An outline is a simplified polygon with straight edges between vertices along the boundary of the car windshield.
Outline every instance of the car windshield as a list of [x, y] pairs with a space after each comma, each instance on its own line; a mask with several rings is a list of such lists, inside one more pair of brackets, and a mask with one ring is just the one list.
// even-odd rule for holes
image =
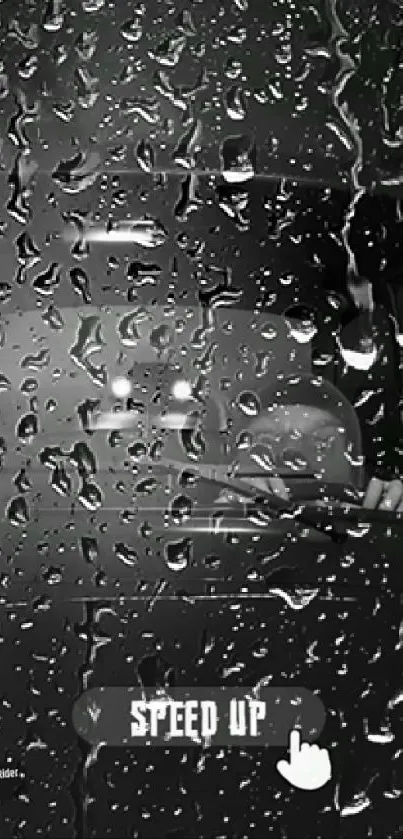
[[[312, 371], [310, 338], [315, 328], [304, 309], [287, 313], [294, 304], [297, 280], [287, 273], [274, 283], [278, 291], [269, 291], [270, 268], [267, 248], [262, 237], [267, 218], [263, 203], [270, 189], [242, 186], [243, 199], [260, 205], [261, 231], [257, 224], [240, 234], [235, 220], [229, 220], [220, 197], [219, 178], [200, 179], [200, 204], [185, 222], [175, 214], [175, 203], [187, 179], [155, 177], [130, 178], [134, 193], [130, 208], [126, 189], [125, 224], [114, 223], [120, 235], [115, 239], [105, 220], [120, 213], [115, 190], [101, 198], [103, 213], [88, 213], [80, 228], [80, 202], [69, 213], [60, 208], [60, 229], [51, 236], [43, 219], [34, 220], [30, 234], [21, 234], [15, 241], [20, 263], [11, 302], [4, 310], [3, 329], [9, 351], [2, 353], [3, 396], [1, 408], [3, 427], [15, 433], [15, 445], [9, 445], [10, 467], [38, 468], [39, 449], [51, 445], [65, 449], [76, 441], [94, 415], [103, 415], [103, 434], [96, 432], [86, 442], [98, 457], [100, 472], [123, 465], [127, 435], [143, 430], [162, 413], [171, 413], [165, 420], [166, 429], [189, 405], [179, 387], [191, 387], [195, 405], [209, 407], [204, 423], [208, 432], [206, 461], [218, 465], [217, 445], [221, 446], [223, 462], [233, 457], [233, 451], [226, 454], [219, 434], [227, 430], [228, 446], [235, 446], [241, 430], [259, 410], [258, 392], [263, 382], [274, 381], [277, 375]], [[132, 416], [131, 427], [123, 428], [124, 445], [119, 445], [118, 420], [108, 421], [108, 414], [130, 406], [138, 412]], [[115, 380], [128, 377], [131, 389], [127, 399], [116, 397]], [[223, 248], [220, 225], [229, 228]], [[38, 247], [44, 235], [49, 237], [42, 249]]]
[[[8, 467], [12, 480], [22, 474], [32, 488], [27, 494], [2, 484], [3, 503], [11, 522], [74, 510], [91, 511], [98, 516], [126, 505], [140, 511], [159, 510], [162, 515], [178, 492], [178, 468], [214, 467], [216, 477], [225, 478], [230, 467], [249, 473], [267, 468], [270, 446], [259, 452], [248, 429], [262, 413], [261, 392], [277, 382], [309, 375], [331, 379], [334, 373], [334, 345], [328, 353], [315, 347], [317, 333], [331, 332], [343, 303], [342, 295], [324, 293], [321, 277], [324, 265], [319, 252], [304, 260], [298, 230], [306, 226], [307, 201], [316, 203], [317, 218], [331, 198], [329, 191], [283, 180], [275, 183], [264, 177], [232, 179], [222, 173], [155, 173], [148, 175], [99, 168], [99, 158], [91, 181], [71, 199], [72, 179], [87, 177], [74, 158], [52, 174], [59, 186], [58, 229], [49, 230], [49, 220], [33, 213], [31, 229], [6, 242], [10, 263], [17, 253], [19, 265], [3, 318], [3, 334], [9, 351], [3, 353], [1, 420], [8, 437]], [[315, 457], [293, 437], [275, 469], [313, 479]], [[285, 223], [290, 243], [280, 270], [271, 263]], [[199, 485], [196, 494], [199, 508], [211, 508], [215, 493]], [[348, 483], [346, 474], [333, 479]], [[335, 193], [341, 207], [344, 194]], [[44, 188], [44, 177], [38, 175], [38, 183]], [[49, 193], [51, 218], [55, 215]]]
[[[0, 839], [108, 839], [263, 839], [402, 836], [402, 540], [403, 240], [403, 0], [233, 0], [214, 4], [205, 0], [4, 0], [0, 4], [0, 184], [2, 189], [0, 307]], [[162, 699], [181, 729], [157, 738], [147, 717], [144, 738], [136, 726], [136, 699]], [[204, 726], [204, 699], [218, 712], [218, 737]], [[371, 489], [375, 510], [365, 507], [367, 487]]]

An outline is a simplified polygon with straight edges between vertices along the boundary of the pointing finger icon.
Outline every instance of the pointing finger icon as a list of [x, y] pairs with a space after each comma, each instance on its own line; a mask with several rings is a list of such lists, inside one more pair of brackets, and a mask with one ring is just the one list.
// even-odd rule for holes
[[296, 759], [300, 752], [301, 742], [301, 737], [300, 730], [294, 728], [290, 733], [290, 762], [292, 762]]
[[282, 759], [277, 764], [278, 773], [292, 786], [304, 790], [315, 790], [324, 786], [331, 778], [332, 773], [330, 757], [327, 749], [322, 749], [316, 744], [301, 743], [301, 731], [295, 728], [290, 732], [289, 747], [289, 761]]

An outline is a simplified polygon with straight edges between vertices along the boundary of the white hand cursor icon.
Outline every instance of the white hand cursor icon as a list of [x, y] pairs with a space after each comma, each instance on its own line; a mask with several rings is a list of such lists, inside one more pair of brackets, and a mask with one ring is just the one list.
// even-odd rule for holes
[[316, 744], [311, 745], [307, 743], [301, 744], [301, 736], [299, 730], [292, 730], [290, 734], [290, 757], [289, 762], [286, 760], [280, 760], [277, 764], [277, 769], [281, 776], [287, 780], [289, 784], [299, 789], [308, 790], [315, 790], [324, 786], [331, 778], [332, 771], [330, 758], [327, 749], [322, 749]]

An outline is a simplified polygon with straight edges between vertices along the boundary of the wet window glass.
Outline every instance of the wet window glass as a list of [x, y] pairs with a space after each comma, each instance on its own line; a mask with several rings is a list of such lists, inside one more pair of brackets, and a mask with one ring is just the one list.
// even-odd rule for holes
[[[349, 490], [402, 477], [403, 215], [402, 0], [309, 0], [233, 0], [225, 2], [158, 0], [4, 0], [0, 5], [0, 186], [2, 201], [0, 216], [0, 602], [2, 697], [0, 712], [0, 835], [6, 837], [217, 837], [397, 836], [401, 828], [402, 764], [399, 679], [402, 671], [401, 538], [396, 512], [344, 510], [343, 528], [302, 517], [277, 494], [279, 472], [289, 475], [318, 501], [320, 478]], [[326, 742], [341, 744], [332, 783], [311, 797], [293, 795], [270, 763], [270, 750], [217, 749], [195, 742], [188, 749], [106, 748], [70, 737], [74, 697], [107, 684], [169, 689], [174, 683], [250, 685], [266, 679], [322, 693], [327, 712]], [[330, 425], [282, 428], [274, 440], [257, 425], [270, 405], [302, 402], [309, 392], [308, 408], [330, 413]], [[2, 771], [24, 757], [28, 780], [12, 788]], [[96, 728], [97, 710], [93, 695], [85, 723]], [[257, 510], [256, 491], [266, 489], [265, 503]], [[305, 376], [310, 387], [292, 395]]]

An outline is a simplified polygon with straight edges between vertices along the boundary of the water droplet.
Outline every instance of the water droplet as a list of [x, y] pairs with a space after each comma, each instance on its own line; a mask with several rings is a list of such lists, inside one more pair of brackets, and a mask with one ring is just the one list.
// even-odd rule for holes
[[42, 25], [45, 30], [53, 33], [58, 31], [62, 28], [64, 21], [64, 9], [61, 0], [48, 0], [45, 9]]
[[55, 331], [61, 331], [64, 327], [64, 321], [61, 313], [52, 303], [43, 314], [42, 318], [45, 324]]
[[30, 354], [24, 357], [20, 364], [22, 369], [29, 369], [35, 371], [39, 371], [43, 369], [49, 365], [50, 361], [50, 354], [49, 350], [45, 349], [40, 351], [35, 355]]
[[97, 540], [93, 537], [82, 537], [81, 542], [81, 549], [84, 560], [90, 564], [96, 564], [98, 557], [99, 550]]
[[177, 36], [173, 35], [172, 36], [166, 37], [159, 43], [155, 49], [148, 52], [149, 57], [151, 58], [161, 65], [171, 68], [177, 65], [184, 50], [188, 39], [182, 35]]
[[133, 568], [137, 564], [138, 560], [138, 556], [136, 551], [132, 548], [121, 542], [114, 544], [114, 552], [117, 557], [123, 564]]
[[188, 497], [183, 495], [179, 495], [174, 498], [171, 505], [171, 514], [175, 524], [180, 524], [190, 518], [192, 511], [192, 501]]
[[141, 495], [149, 495], [153, 493], [158, 486], [158, 482], [154, 478], [150, 477], [143, 480], [138, 483], [135, 488], [135, 492]]
[[143, 28], [141, 20], [138, 16], [135, 15], [121, 26], [120, 31], [123, 38], [127, 41], [131, 43], [137, 43], [141, 39], [143, 32]]
[[147, 452], [147, 446], [143, 442], [139, 441], [134, 443], [128, 447], [128, 453], [131, 458], [135, 460], [138, 460], [146, 456]]
[[11, 383], [10, 381], [4, 374], [0, 373], [0, 393], [2, 393], [7, 391], [11, 389]]
[[20, 495], [10, 500], [6, 508], [6, 518], [10, 521], [12, 525], [17, 527], [24, 526], [30, 521], [30, 515], [27, 501], [23, 495]]
[[39, 385], [37, 379], [33, 378], [24, 379], [20, 386], [20, 390], [22, 394], [28, 396], [33, 393], [38, 389]]
[[142, 322], [141, 316], [139, 319], [139, 313], [137, 311], [126, 314], [122, 317], [118, 324], [117, 329], [121, 343], [125, 346], [130, 347], [135, 347], [140, 339], [140, 335], [137, 328], [137, 324]]
[[34, 413], [30, 413], [25, 415], [20, 419], [18, 423], [16, 432], [18, 437], [22, 440], [27, 443], [32, 443], [33, 439], [38, 433], [38, 416]]
[[80, 441], [75, 443], [69, 455], [70, 462], [75, 465], [80, 475], [87, 475], [96, 474], [97, 470], [97, 463], [95, 455], [86, 442]]
[[86, 62], [91, 60], [94, 56], [97, 48], [98, 40], [98, 36], [96, 32], [90, 31], [83, 31], [78, 37], [75, 43], [75, 49], [80, 59]]
[[161, 324], [152, 330], [149, 337], [150, 345], [160, 354], [167, 350], [174, 341], [174, 333], [172, 328], [165, 324]]
[[87, 373], [94, 384], [104, 387], [107, 383], [107, 370], [105, 364], [102, 364], [98, 367], [91, 361], [90, 356], [101, 351], [105, 345], [101, 332], [102, 326], [99, 316], [95, 315], [80, 318], [76, 341], [69, 351], [70, 356], [76, 365]]
[[81, 151], [68, 160], [61, 160], [56, 168], [52, 173], [52, 177], [56, 184], [66, 193], [74, 194], [83, 192], [95, 183], [99, 175], [99, 167], [101, 160], [100, 156], [98, 152], [92, 152], [87, 156]]
[[246, 116], [246, 105], [242, 88], [238, 85], [234, 85], [226, 92], [225, 104], [227, 115], [232, 119], [238, 121], [244, 120]]
[[55, 289], [60, 285], [61, 277], [61, 268], [57, 263], [53, 263], [43, 272], [42, 272], [35, 277], [32, 282], [32, 288], [39, 294], [45, 296], [52, 295]]
[[229, 183], [241, 183], [254, 177], [256, 165], [256, 150], [248, 137], [244, 135], [230, 136], [224, 141], [220, 149], [221, 169], [224, 179]]
[[305, 344], [311, 341], [318, 331], [316, 322], [317, 318], [315, 310], [305, 305], [298, 304], [288, 308], [284, 313], [290, 336], [299, 343]]
[[164, 557], [167, 567], [174, 572], [181, 571], [187, 568], [191, 558], [192, 542], [189, 538], [185, 538], [176, 542], [170, 542], [165, 545], [164, 552]]
[[62, 569], [52, 566], [42, 572], [43, 579], [50, 585], [56, 585], [63, 582], [63, 574]]
[[276, 339], [278, 334], [278, 330], [274, 324], [267, 321], [261, 328], [261, 335], [264, 339], [272, 341]]
[[179, 439], [182, 449], [189, 458], [194, 461], [198, 461], [205, 454], [206, 448], [206, 443], [201, 428], [197, 426], [198, 416], [191, 413], [189, 416], [189, 424], [196, 426], [191, 428], [187, 427], [179, 431]]
[[82, 506], [89, 510], [94, 512], [102, 506], [103, 498], [101, 490], [94, 482], [90, 482], [84, 479], [78, 495], [78, 499]]
[[138, 144], [136, 150], [136, 159], [139, 166], [145, 173], [150, 173], [154, 167], [155, 163], [155, 154], [152, 145], [148, 141], [142, 140]]
[[51, 485], [55, 492], [62, 496], [67, 496], [71, 493], [72, 483], [70, 478], [67, 474], [63, 465], [59, 464], [61, 465], [57, 465], [53, 471], [51, 479]]
[[92, 299], [91, 295], [89, 278], [86, 273], [82, 268], [77, 267], [70, 270], [70, 277], [73, 289], [75, 293], [80, 295], [85, 304], [90, 304]]
[[244, 415], [249, 417], [256, 416], [259, 414], [261, 408], [259, 399], [256, 394], [250, 391], [242, 391], [239, 395], [236, 403], [238, 408]]

